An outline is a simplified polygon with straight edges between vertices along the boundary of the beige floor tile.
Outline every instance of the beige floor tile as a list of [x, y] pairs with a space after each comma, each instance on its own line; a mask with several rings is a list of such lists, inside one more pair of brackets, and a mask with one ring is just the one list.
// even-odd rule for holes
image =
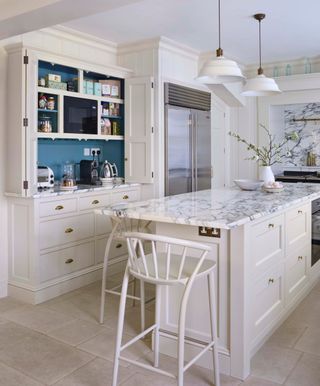
[[320, 292], [320, 281], [319, 279], [316, 285], [315, 285], [312, 291], [312, 292], [316, 292], [314, 291], [319, 292]]
[[39, 334], [35, 337], [27, 337], [13, 346], [0, 351], [0, 361], [10, 366], [39, 381], [50, 385], [92, 360], [93, 356], [47, 337]]
[[15, 345], [19, 342], [27, 337], [34, 337], [38, 335], [38, 333], [34, 332], [34, 331], [21, 326], [16, 324], [12, 322], [8, 322], [0, 324], [0, 350], [6, 349], [10, 346]]
[[[113, 364], [109, 361], [104, 360], [100, 358], [95, 359], [61, 380], [54, 386], [107, 386], [111, 385], [112, 381], [113, 369]], [[126, 380], [134, 374], [134, 370], [129, 367], [120, 366], [118, 382], [120, 383]]]
[[[79, 345], [78, 348], [85, 351], [108, 360], [112, 362], [114, 357], [115, 337], [115, 331], [111, 329], [106, 329], [106, 332], [99, 334], [93, 338]], [[136, 359], [140, 357], [150, 350], [150, 340], [146, 341], [140, 341], [136, 343], [124, 351], [123, 350], [123, 355], [128, 357], [132, 359]], [[125, 335], [123, 337], [123, 344], [131, 338], [131, 336]], [[125, 362], [122, 363], [126, 366]]]
[[288, 318], [285, 323], [287, 326], [306, 327], [319, 327], [320, 303], [320, 297], [318, 291], [312, 291], [299, 305], [291, 314]]
[[67, 315], [60, 313], [54, 311], [48, 308], [36, 306], [28, 305], [23, 307], [13, 310], [7, 312], [3, 314], [3, 317], [14, 322], [37, 331], [43, 332], [44, 333], [52, 329], [70, 322], [73, 318]]
[[278, 383], [271, 382], [260, 378], [252, 377], [248, 377], [242, 384], [241, 382], [241, 386], [280, 386], [280, 384]]
[[275, 332], [269, 339], [266, 344], [269, 344], [277, 346], [289, 348], [293, 348], [294, 346], [305, 331], [307, 327], [295, 326], [297, 327], [284, 324], [278, 328]]
[[43, 385], [43, 384], [36, 381], [19, 372], [12, 368], [0, 363], [0, 386], [39, 386]]
[[105, 331], [105, 328], [97, 324], [96, 324], [82, 320], [77, 319], [65, 324], [61, 327], [51, 330], [46, 334], [49, 336], [71, 345], [76, 346], [83, 342], [84, 342], [104, 331]]
[[[295, 349], [306, 353], [314, 354], [320, 356], [320, 328], [310, 328], [309, 326], [298, 341], [295, 346]], [[319, 315], [319, 322], [320, 320], [320, 313]]]
[[17, 308], [25, 305], [24, 303], [17, 300], [13, 298], [10, 297], [0, 298], [0, 315], [1, 317], [1, 313]]
[[300, 360], [295, 368], [285, 383], [286, 386], [316, 386], [320, 385], [320, 358], [316, 356], [309, 354], [304, 354]]
[[149, 372], [146, 371], [144, 372], [137, 373], [130, 377], [130, 379], [121, 383], [120, 385], [123, 386], [163, 386], [176, 385], [176, 381], [175, 380], [165, 376], [163, 376]]
[[295, 366], [301, 356], [301, 353], [294, 350], [270, 345], [264, 345], [253, 358], [251, 362], [251, 375], [277, 383], [283, 383], [292, 370]]

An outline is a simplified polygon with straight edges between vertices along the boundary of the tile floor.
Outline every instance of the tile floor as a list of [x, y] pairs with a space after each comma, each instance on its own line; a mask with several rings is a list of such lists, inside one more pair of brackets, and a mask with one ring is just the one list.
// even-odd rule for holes
[[[97, 321], [99, 306], [100, 283], [95, 283], [82, 289], [74, 291], [37, 306], [30, 306], [9, 298], [0, 299], [0, 386], [37, 386], [46, 385], [69, 386], [111, 386], [114, 340], [117, 316], [118, 297], [108, 296], [107, 301], [105, 325], [101, 326]], [[222, 386], [275, 386], [279, 385], [294, 386], [320, 386], [320, 282], [252, 359], [252, 374], [244, 383], [227, 376], [221, 375]], [[167, 386], [175, 384], [174, 380], [131, 366], [121, 366], [119, 384], [123, 386]], [[199, 386], [212, 385], [211, 372], [194, 365], [186, 374], [185, 386]], [[139, 308], [129, 304], [124, 338], [128, 339], [139, 327]], [[150, 340], [146, 339], [129, 349], [129, 357], [144, 360], [151, 359]], [[163, 355], [160, 363], [170, 369], [175, 368], [175, 361]], [[147, 320], [152, 321], [153, 309], [151, 302], [147, 308]], [[114, 276], [109, 283], [113, 284], [119, 280], [119, 276]]]

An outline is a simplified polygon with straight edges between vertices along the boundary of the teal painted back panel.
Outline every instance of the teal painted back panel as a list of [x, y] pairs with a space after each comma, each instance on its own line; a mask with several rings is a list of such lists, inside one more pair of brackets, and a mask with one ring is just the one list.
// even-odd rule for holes
[[[38, 164], [48, 166], [53, 169], [55, 176], [55, 180], [60, 180], [62, 176], [63, 165], [67, 162], [79, 164], [82, 159], [92, 159], [92, 155], [87, 157], [83, 155], [85, 148], [100, 148], [101, 152], [100, 157], [100, 162], [107, 160], [112, 163], [116, 163], [120, 177], [124, 177], [124, 142], [115, 140], [108, 141], [90, 140], [86, 141], [70, 140], [64, 140], [38, 139]], [[79, 166], [76, 167], [77, 173], [79, 175]]]

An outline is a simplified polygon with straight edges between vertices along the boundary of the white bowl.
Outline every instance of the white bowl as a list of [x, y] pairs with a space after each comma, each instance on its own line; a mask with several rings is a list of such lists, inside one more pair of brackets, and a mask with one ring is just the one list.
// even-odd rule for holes
[[234, 180], [234, 183], [243, 190], [248, 190], [253, 191], [251, 190], [256, 190], [262, 186], [264, 182], [263, 180], [256, 180], [244, 179], [240, 179], [238, 180]]

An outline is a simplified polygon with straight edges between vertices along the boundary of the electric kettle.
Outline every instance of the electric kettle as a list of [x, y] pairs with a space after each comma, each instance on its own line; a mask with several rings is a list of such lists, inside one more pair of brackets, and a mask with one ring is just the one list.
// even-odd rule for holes
[[117, 167], [115, 163], [112, 164], [106, 160], [105, 160], [101, 168], [100, 178], [113, 178], [118, 176], [118, 172]]

